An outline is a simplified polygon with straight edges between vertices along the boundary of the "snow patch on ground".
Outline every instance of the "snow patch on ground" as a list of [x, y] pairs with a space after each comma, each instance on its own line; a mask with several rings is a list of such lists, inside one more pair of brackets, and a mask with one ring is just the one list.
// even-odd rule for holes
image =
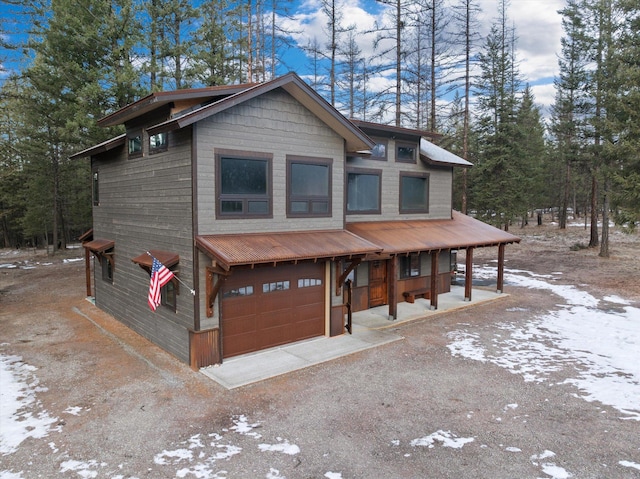
[[420, 446], [424, 446], [432, 449], [437, 444], [439, 444], [443, 447], [447, 447], [457, 449], [461, 448], [466, 444], [474, 441], [474, 438], [461, 438], [448, 431], [439, 430], [429, 435], [421, 438], [415, 439], [410, 442], [411, 446], [415, 447]]
[[42, 387], [34, 373], [37, 368], [24, 363], [21, 357], [0, 355], [0, 413], [0, 454], [5, 455], [14, 453], [22, 442], [28, 438], [45, 438], [50, 432], [59, 431], [60, 427], [55, 425], [59, 418], [51, 417], [44, 409], [35, 394], [48, 390]]
[[[577, 386], [582, 398], [588, 401], [597, 401], [615, 408], [627, 419], [640, 420], [640, 363], [637, 359], [637, 352], [640, 348], [640, 309], [633, 307], [623, 298], [608, 296], [601, 301], [589, 293], [570, 285], [555, 284], [546, 280], [547, 275], [540, 275], [520, 270], [505, 270], [505, 280], [511, 284], [548, 291], [558, 297], [557, 309], [546, 314], [532, 317], [524, 326], [505, 322], [497, 325], [505, 334], [497, 335], [489, 342], [478, 334], [462, 329], [449, 333], [448, 337], [451, 341], [448, 347], [452, 355], [483, 362], [490, 362], [522, 376], [526, 381], [541, 382], [548, 381], [552, 373], [565, 369], [570, 376], [563, 382]], [[495, 269], [486, 267], [477, 269], [478, 276], [495, 276]], [[615, 308], [608, 308], [606, 303], [615, 304]], [[578, 364], [577, 370], [573, 365]]]

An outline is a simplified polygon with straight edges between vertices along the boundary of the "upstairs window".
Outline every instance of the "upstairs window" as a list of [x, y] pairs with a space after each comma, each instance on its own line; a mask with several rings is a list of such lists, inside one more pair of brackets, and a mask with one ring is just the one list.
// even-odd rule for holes
[[217, 212], [219, 217], [268, 217], [272, 216], [271, 173], [271, 158], [251, 157], [243, 157], [224, 155], [217, 155], [217, 187], [218, 191]]
[[371, 155], [370, 159], [376, 160], [387, 161], [387, 153], [388, 141], [383, 139], [377, 139], [377, 138], [373, 140], [377, 143], [375, 145], [371, 151]]
[[399, 162], [412, 163], [416, 163], [416, 150], [415, 145], [408, 143], [402, 143], [398, 142], [396, 145], [396, 161]]
[[400, 213], [428, 213], [429, 209], [429, 175], [418, 173], [401, 173], [400, 178]]
[[142, 132], [138, 131], [130, 134], [127, 137], [128, 153], [129, 157], [135, 157], [142, 156], [143, 152]]
[[287, 158], [288, 174], [287, 193], [288, 191], [287, 212], [288, 216], [308, 217], [313, 216], [331, 216], [331, 160], [319, 159], [295, 159]]
[[149, 153], [155, 153], [167, 150], [168, 146], [168, 134], [165, 132], [153, 135], [149, 135]]
[[380, 213], [381, 209], [380, 202], [380, 187], [381, 183], [380, 179], [381, 175], [381, 171], [366, 171], [352, 171], [347, 173], [347, 213]]

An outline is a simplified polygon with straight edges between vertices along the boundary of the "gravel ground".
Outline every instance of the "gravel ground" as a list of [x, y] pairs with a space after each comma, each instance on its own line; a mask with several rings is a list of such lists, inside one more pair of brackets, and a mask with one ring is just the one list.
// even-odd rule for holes
[[[63, 257], [48, 258], [41, 253], [0, 251], [0, 263], [23, 266], [0, 269], [0, 353], [24, 379], [26, 393], [35, 399], [24, 406], [23, 418], [38, 418], [48, 424], [41, 437], [28, 437], [12, 450], [0, 455], [0, 479], [61, 478], [388, 478], [640, 478], [640, 421], [623, 417], [615, 408], [582, 398], [575, 386], [564, 381], [579, 365], [566, 362], [544, 382], [525, 381], [522, 376], [488, 361], [475, 361], [451, 354], [448, 334], [462, 328], [488, 341], [505, 333], [499, 323], [522, 324], [556, 307], [556, 299], [546, 291], [506, 285], [508, 295], [494, 302], [409, 323], [396, 328], [404, 340], [235, 390], [229, 391], [189, 368], [94, 307], [84, 297], [84, 263], [63, 261]], [[562, 280], [600, 297], [612, 293], [640, 306], [640, 267], [636, 259], [640, 240], [637, 235], [612, 234], [612, 258], [599, 259], [595, 250], [569, 248], [588, 239], [588, 231], [575, 227], [565, 232], [546, 226], [512, 230], [523, 237], [523, 244], [507, 247], [507, 267], [541, 273], [562, 272]], [[476, 265], [497, 258], [496, 250], [477, 250], [474, 255]], [[65, 254], [69, 259], [82, 257], [78, 250]]]

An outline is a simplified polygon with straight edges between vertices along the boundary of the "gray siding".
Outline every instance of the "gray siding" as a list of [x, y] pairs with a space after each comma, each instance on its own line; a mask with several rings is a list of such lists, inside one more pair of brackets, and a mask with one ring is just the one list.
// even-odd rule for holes
[[[198, 212], [199, 234], [216, 234], [272, 231], [289, 231], [315, 229], [341, 229], [343, 225], [344, 183], [344, 140], [308, 110], [284, 91], [275, 90], [198, 123], [197, 136], [198, 168]], [[215, 188], [215, 148], [238, 150], [273, 154], [273, 219], [216, 219]], [[332, 216], [324, 218], [286, 218], [286, 155], [294, 155], [332, 159]]]
[[185, 362], [189, 362], [189, 342], [188, 329], [194, 326], [194, 300], [188, 289], [181, 284], [176, 313], [161, 305], [156, 312], [151, 311], [147, 303], [149, 275], [130, 259], [152, 249], [171, 251], [180, 255], [179, 270], [181, 279], [189, 285], [193, 284], [192, 195], [191, 178], [190, 129], [169, 133], [169, 149], [165, 152], [149, 155], [145, 148], [144, 157], [128, 159], [125, 147], [116, 157], [113, 152], [93, 159], [93, 169], [99, 171], [100, 205], [93, 208], [94, 237], [115, 240], [115, 264], [113, 285], [103, 281], [100, 268], [95, 268], [96, 305], [105, 311]]
[[[352, 158], [347, 161], [346, 168], [382, 169], [381, 202], [381, 215], [366, 214], [364, 215], [350, 214], [346, 216], [347, 222], [376, 221], [428, 219], [442, 219], [451, 218], [453, 173], [452, 168], [442, 168], [430, 166], [418, 159], [416, 164], [395, 162], [395, 140], [388, 139], [388, 161], [373, 160], [362, 158]], [[400, 172], [414, 172], [429, 173], [429, 214], [399, 214], [399, 198]]]

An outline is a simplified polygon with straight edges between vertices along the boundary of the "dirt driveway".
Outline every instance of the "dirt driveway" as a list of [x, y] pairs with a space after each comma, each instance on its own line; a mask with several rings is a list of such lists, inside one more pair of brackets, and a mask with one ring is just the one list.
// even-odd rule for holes
[[[230, 392], [191, 369], [95, 308], [84, 297], [84, 269], [82, 261], [68, 261], [39, 254], [1, 251], [0, 270], [0, 357], [3, 363], [0, 439], [0, 479], [65, 477], [74, 478], [473, 478], [640, 478], [640, 420], [609, 403], [587, 398], [574, 378], [587, 367], [556, 347], [558, 366], [533, 379], [512, 364], [532, 352], [530, 337], [515, 333], [531, 330], [532, 321], [552, 311], [567, 309], [556, 294], [542, 288], [507, 283], [507, 296], [491, 303], [406, 324], [396, 329], [406, 339]], [[589, 297], [626, 299], [629, 312], [640, 306], [640, 267], [637, 261], [639, 235], [612, 234], [612, 259], [603, 260], [592, 250], [571, 251], [571, 246], [588, 241], [588, 231], [575, 227], [563, 233], [547, 226], [512, 230], [524, 238], [523, 245], [507, 247], [507, 269], [534, 273], [541, 279], [554, 272], [554, 284], [570, 286]], [[455, 353], [451, 343], [483, 345], [484, 358]], [[20, 409], [7, 419], [8, 394], [18, 389]], [[496, 259], [496, 251], [477, 250], [473, 261], [478, 265]], [[630, 387], [640, 383], [640, 377], [623, 371], [616, 375]], [[540, 326], [536, 348], [553, 346]], [[78, 250], [66, 253], [67, 260], [82, 257]], [[526, 364], [539, 367], [533, 359]]]

